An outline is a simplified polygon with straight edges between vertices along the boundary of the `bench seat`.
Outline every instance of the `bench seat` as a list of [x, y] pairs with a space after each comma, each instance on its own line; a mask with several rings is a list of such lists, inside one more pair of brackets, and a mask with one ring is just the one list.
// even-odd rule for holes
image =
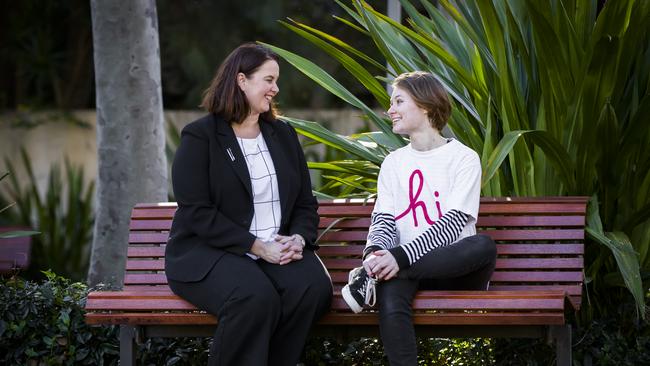
[[[564, 291], [536, 291], [420, 291], [413, 304], [415, 324], [472, 324], [497, 325], [505, 323], [521, 325], [538, 324], [564, 324], [565, 301], [569, 300]], [[191, 304], [175, 295], [169, 290], [160, 290], [153, 291], [94, 292], [89, 295], [86, 310], [90, 312], [86, 318], [87, 324], [127, 324], [134, 325], [151, 322], [165, 324], [217, 324], [217, 320], [214, 316], [200, 312]], [[324, 325], [377, 324], [377, 313], [369, 312], [358, 314], [351, 314], [339, 291], [333, 296], [332, 311], [318, 323]], [[119, 316], [113, 312], [122, 312]]]

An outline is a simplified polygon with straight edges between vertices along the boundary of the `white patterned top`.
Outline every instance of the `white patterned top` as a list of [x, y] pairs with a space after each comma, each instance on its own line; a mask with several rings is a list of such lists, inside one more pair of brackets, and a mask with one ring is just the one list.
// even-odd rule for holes
[[[246, 161], [251, 181], [254, 209], [254, 215], [248, 231], [262, 241], [271, 241], [278, 232], [281, 221], [281, 210], [278, 183], [274, 164], [265, 141], [261, 133], [256, 138], [250, 139], [236, 137]], [[252, 258], [256, 259], [259, 258], [249, 253]]]

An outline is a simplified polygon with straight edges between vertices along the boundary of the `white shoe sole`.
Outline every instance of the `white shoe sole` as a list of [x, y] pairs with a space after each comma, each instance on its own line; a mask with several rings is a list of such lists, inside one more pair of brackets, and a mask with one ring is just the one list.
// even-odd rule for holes
[[345, 285], [342, 290], [342, 294], [343, 298], [346, 303], [354, 313], [359, 313], [363, 311], [363, 307], [360, 307], [355, 300], [351, 293], [348, 285]]

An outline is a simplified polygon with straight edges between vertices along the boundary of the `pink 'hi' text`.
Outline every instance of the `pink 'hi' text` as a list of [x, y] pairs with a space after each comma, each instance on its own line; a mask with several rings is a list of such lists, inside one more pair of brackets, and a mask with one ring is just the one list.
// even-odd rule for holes
[[[418, 226], [418, 221], [416, 212], [416, 208], [421, 208], [424, 214], [425, 219], [429, 225], [433, 225], [434, 221], [429, 217], [426, 205], [423, 201], [418, 200], [424, 184], [424, 180], [422, 172], [418, 169], [414, 170], [409, 179], [409, 205], [404, 212], [403, 212], [395, 218], [396, 221], [407, 215], [410, 211], [412, 214], [415, 228]], [[419, 179], [417, 190], [413, 195], [414, 187], [414, 179], [416, 175]], [[439, 218], [442, 217], [439, 201], [435, 203], [437, 208]], [[435, 190], [434, 194], [436, 198], [439, 197], [439, 193]]]

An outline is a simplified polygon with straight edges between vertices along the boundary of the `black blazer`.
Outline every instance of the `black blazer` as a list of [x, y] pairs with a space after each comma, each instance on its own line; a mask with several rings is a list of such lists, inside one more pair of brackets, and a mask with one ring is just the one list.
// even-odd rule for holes
[[[231, 125], [219, 117], [211, 114], [189, 124], [183, 129], [180, 142], [172, 167], [172, 178], [173, 188], [178, 207], [174, 217], [166, 250], [165, 270], [168, 278], [183, 282], [200, 281], [226, 252], [242, 256], [249, 251], [256, 237], [248, 231], [254, 214], [251, 183], [246, 163]], [[310, 178], [303, 152], [294, 129], [283, 121], [265, 121], [260, 118], [260, 129], [268, 147], [276, 170], [280, 196], [282, 217], [279, 233], [283, 235], [299, 234], [304, 237], [307, 249], [316, 249], [315, 241], [319, 217], [317, 212], [318, 204], [312, 193]]]

